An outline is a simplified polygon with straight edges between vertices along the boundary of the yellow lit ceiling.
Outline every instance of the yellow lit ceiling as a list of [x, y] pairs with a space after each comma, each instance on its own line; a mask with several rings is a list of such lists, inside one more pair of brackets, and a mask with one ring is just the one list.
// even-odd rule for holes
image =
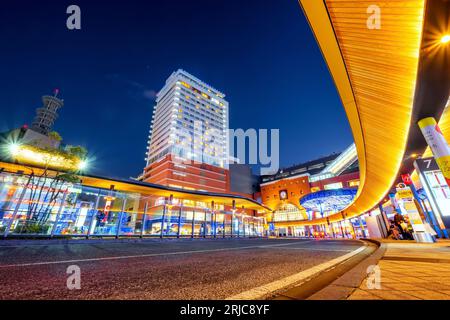
[[[360, 215], [375, 207], [388, 192], [394, 182], [401, 164], [408, 136], [411, 119], [415, 86], [416, 81], [423, 23], [425, 0], [391, 0], [380, 1], [318, 0], [299, 0], [331, 73], [347, 115], [356, 145], [360, 167], [361, 184], [354, 202], [342, 212], [329, 216], [329, 222], [342, 220], [344, 214], [348, 218]], [[372, 13], [368, 13], [368, 8], [375, 4], [380, 8], [381, 29], [368, 29], [367, 22]], [[323, 224], [325, 219], [300, 222], [297, 224]]]

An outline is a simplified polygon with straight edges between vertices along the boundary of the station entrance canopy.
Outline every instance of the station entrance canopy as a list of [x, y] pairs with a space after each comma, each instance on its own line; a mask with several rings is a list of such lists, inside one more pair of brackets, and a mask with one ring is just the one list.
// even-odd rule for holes
[[[355, 142], [360, 168], [360, 186], [353, 202], [341, 212], [328, 216], [330, 222], [358, 216], [374, 208], [387, 193], [397, 177], [405, 150], [412, 117], [417, 75], [421, 48], [422, 30], [424, 21], [426, 1], [420, 0], [360, 1], [326, 0], [299, 0], [329, 68], [348, 118]], [[326, 218], [298, 223], [312, 225], [326, 223]]]
[[300, 201], [301, 206], [306, 209], [312, 211], [321, 213], [323, 215], [329, 215], [329, 213], [336, 212], [341, 210], [345, 208], [351, 203], [354, 198], [356, 194], [357, 190], [353, 189], [334, 189], [332, 190], [323, 190], [313, 193], [307, 195], [303, 197]]
[[[211, 204], [212, 202], [232, 208], [233, 206], [237, 209], [244, 209], [253, 210], [259, 213], [264, 214], [271, 212], [271, 209], [252, 199], [237, 195], [186, 190], [154, 184], [137, 181], [133, 180], [129, 180], [91, 176], [79, 176], [82, 186], [98, 188], [106, 190], [114, 189], [119, 191], [139, 193], [143, 196], [153, 196], [169, 198], [171, 196], [178, 199], [186, 199]], [[30, 174], [32, 169], [35, 175], [42, 175], [43, 169], [4, 162], [0, 162], [0, 171], [13, 172], [19, 172], [25, 174]]]

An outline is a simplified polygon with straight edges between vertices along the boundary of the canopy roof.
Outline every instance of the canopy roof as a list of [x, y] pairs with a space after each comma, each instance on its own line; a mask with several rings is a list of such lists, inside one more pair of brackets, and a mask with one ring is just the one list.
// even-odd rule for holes
[[[412, 116], [415, 88], [420, 52], [425, 0], [395, 0], [376, 2], [381, 11], [381, 29], [368, 29], [368, 8], [373, 5], [373, 1], [323, 0], [299, 0], [320, 47], [335, 83], [350, 124], [356, 146], [360, 168], [360, 187], [354, 201], [341, 212], [330, 216], [331, 222], [353, 217], [364, 213], [374, 208], [387, 193], [397, 176], [405, 150]], [[311, 221], [305, 221], [300, 224], [324, 224], [325, 218]]]

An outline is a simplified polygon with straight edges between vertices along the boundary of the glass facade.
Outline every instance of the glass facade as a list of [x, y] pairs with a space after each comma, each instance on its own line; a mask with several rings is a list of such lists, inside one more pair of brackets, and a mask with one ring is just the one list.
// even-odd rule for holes
[[89, 237], [101, 236], [124, 237], [130, 236], [177, 237], [261, 237], [264, 231], [263, 218], [225, 211], [223, 206], [216, 204], [213, 212], [205, 203], [188, 200], [173, 199], [171, 205], [166, 203], [165, 197], [89, 187], [60, 178], [52, 178], [0, 172], [0, 233], [1, 237], [14, 236], [69, 236], [74, 237], [78, 236]]

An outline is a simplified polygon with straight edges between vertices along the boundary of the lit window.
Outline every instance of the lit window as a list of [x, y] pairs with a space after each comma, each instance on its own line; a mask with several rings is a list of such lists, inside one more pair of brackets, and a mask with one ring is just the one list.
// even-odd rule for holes
[[349, 187], [358, 187], [360, 185], [360, 181], [358, 180], [352, 180], [354, 181], [349, 181]]
[[325, 185], [324, 188], [326, 190], [336, 189], [340, 189], [344, 187], [343, 186], [341, 182], [337, 183], [334, 183]]
[[191, 88], [191, 86], [185, 82], [182, 81], [181, 84], [187, 88]]

